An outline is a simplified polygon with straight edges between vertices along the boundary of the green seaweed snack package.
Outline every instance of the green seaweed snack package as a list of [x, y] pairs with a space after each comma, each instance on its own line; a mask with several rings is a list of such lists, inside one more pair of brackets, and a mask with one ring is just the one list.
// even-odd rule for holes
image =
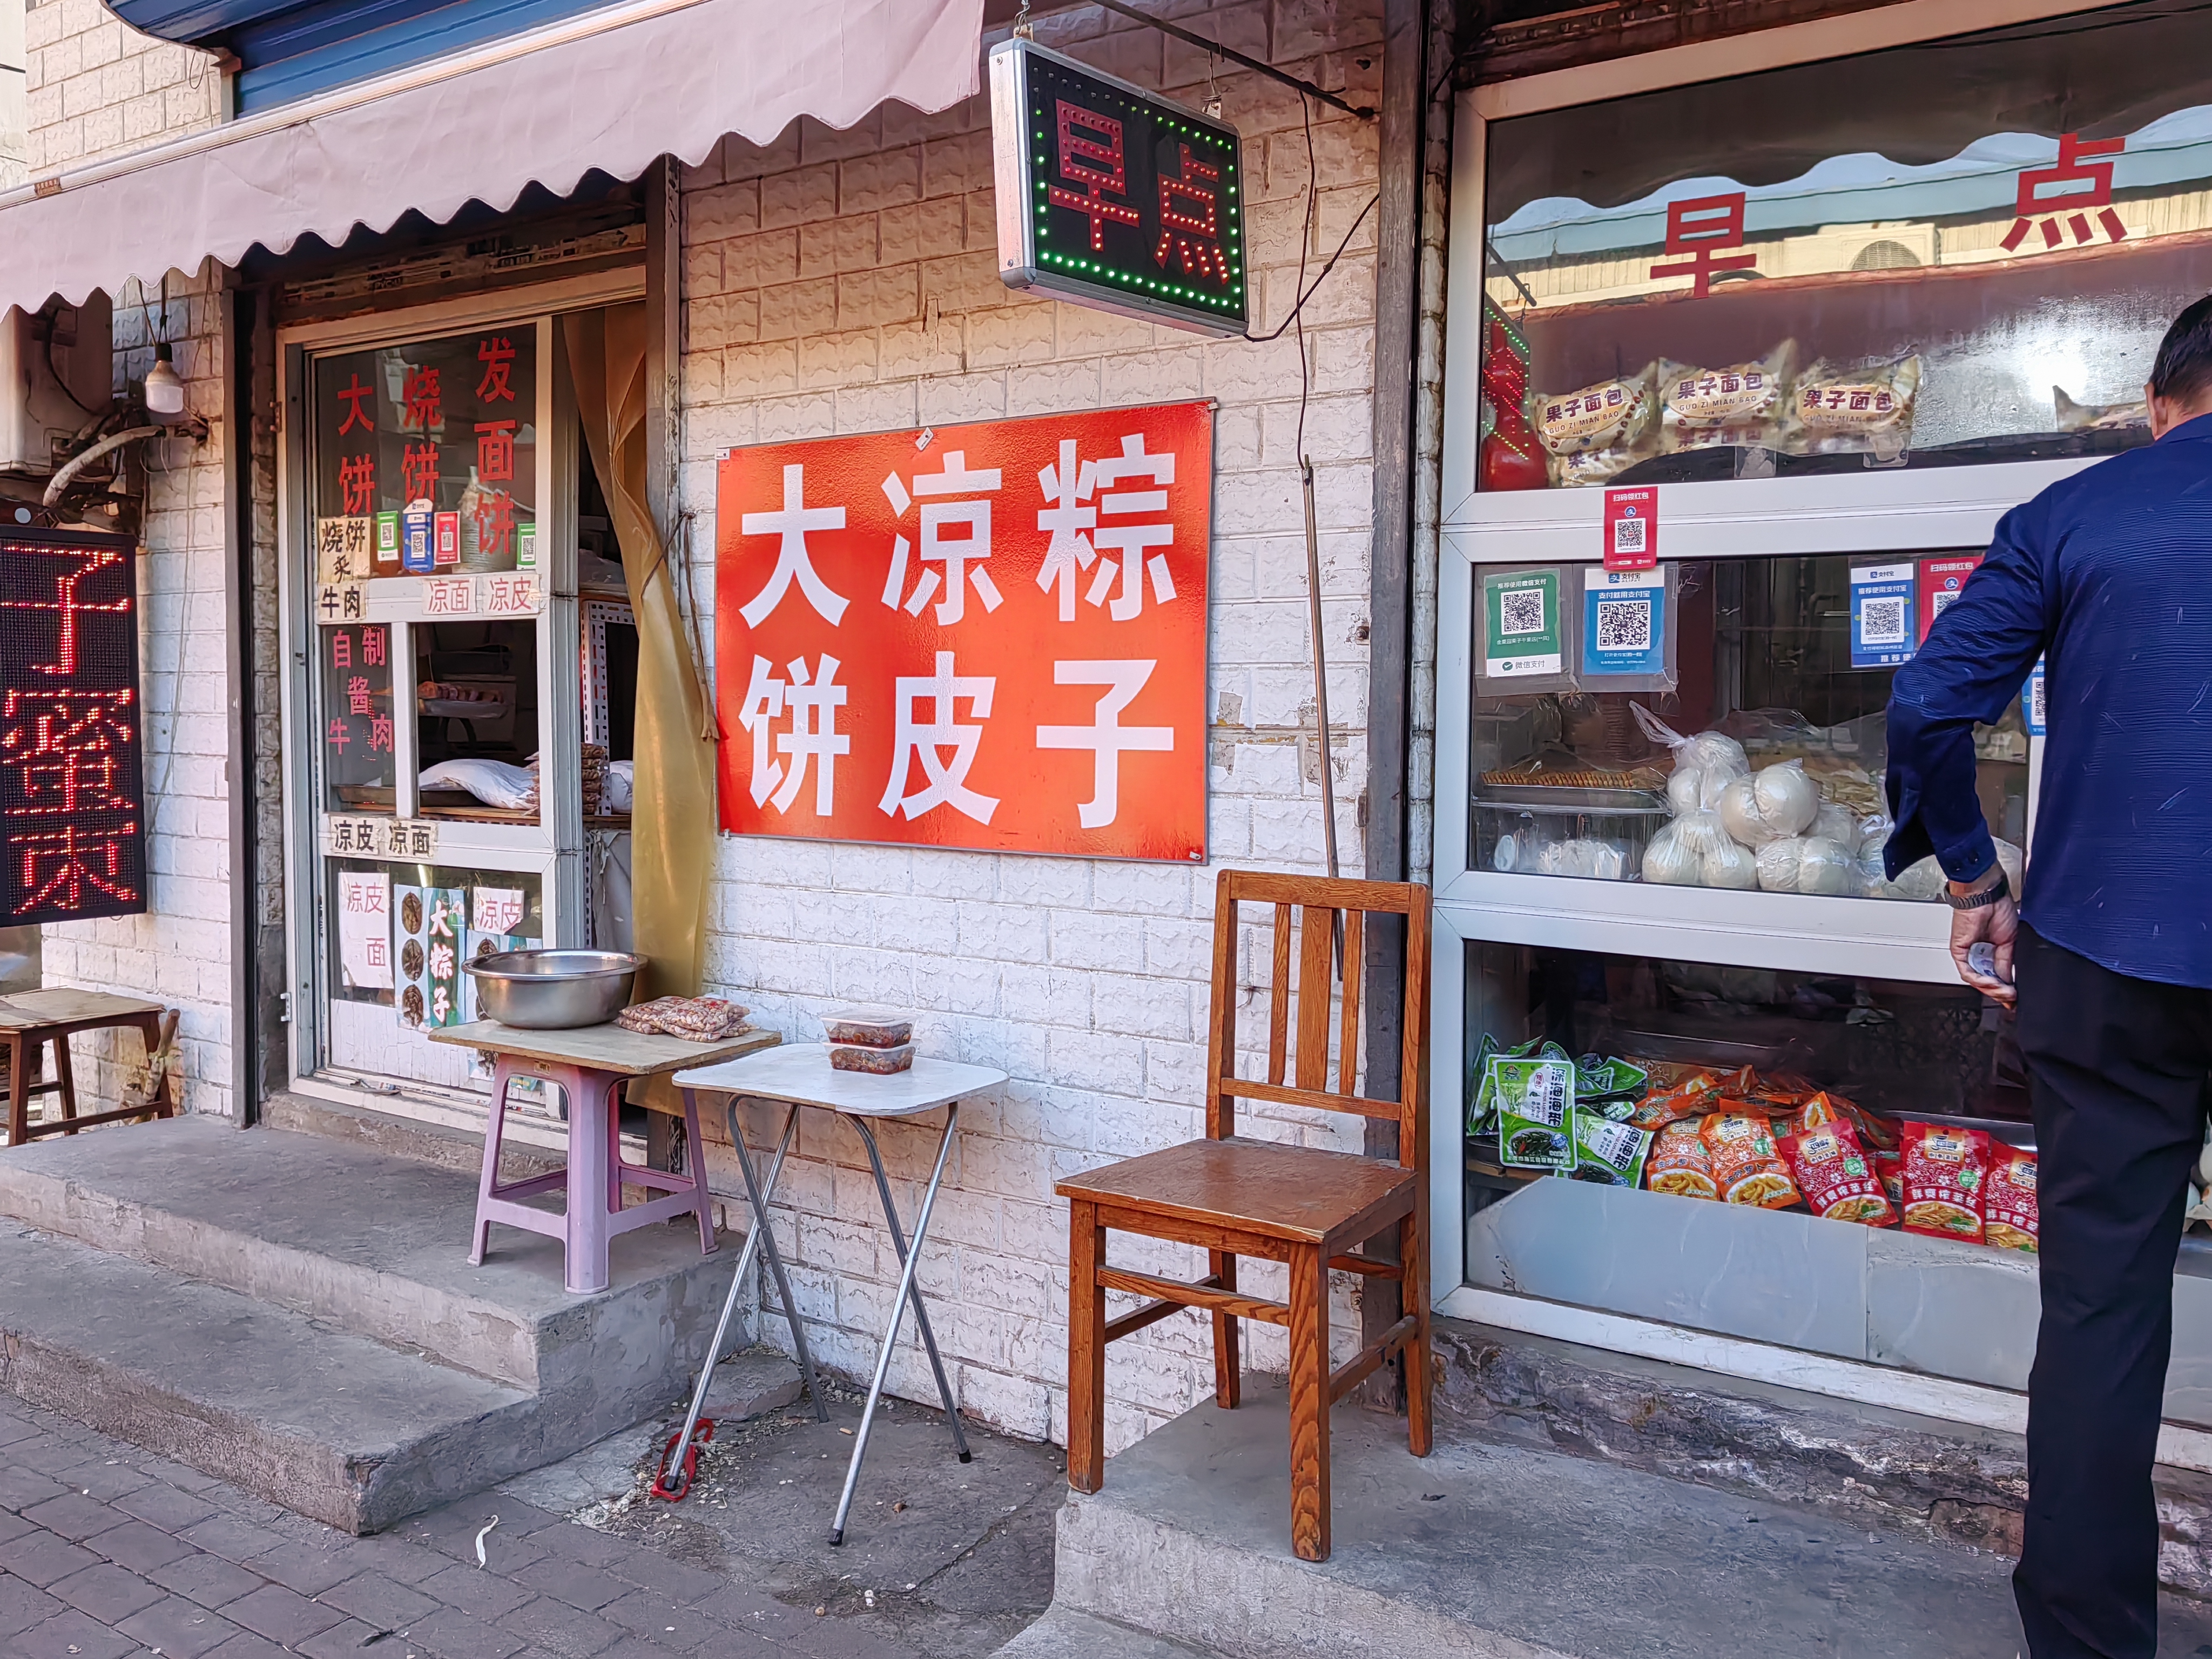
[[1572, 1178], [1598, 1183], [1634, 1188], [1641, 1184], [1646, 1157], [1653, 1139], [1653, 1133], [1583, 1112], [1578, 1103], [1574, 1120], [1575, 1164]]
[[1470, 1137], [1480, 1135], [1494, 1127], [1495, 1094], [1488, 1078], [1488, 1060], [1501, 1051], [1496, 1039], [1486, 1032], [1482, 1037], [1470, 1072], [1470, 1106], [1465, 1133]]
[[1500, 1162], [1504, 1166], [1565, 1173], [1574, 1169], [1574, 1067], [1571, 1060], [1552, 1058], [1520, 1059], [1500, 1055], [1487, 1062], [1486, 1085], [1495, 1089], [1499, 1122]]

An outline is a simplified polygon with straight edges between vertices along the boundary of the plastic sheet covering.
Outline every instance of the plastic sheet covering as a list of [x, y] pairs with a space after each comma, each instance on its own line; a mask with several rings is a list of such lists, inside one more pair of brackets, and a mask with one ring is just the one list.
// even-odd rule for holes
[[981, 0], [630, 0], [581, 16], [0, 194], [0, 305], [35, 308], [53, 294], [77, 304], [92, 290], [197, 269], [207, 257], [234, 265], [256, 244], [278, 254], [310, 233], [338, 246], [357, 224], [381, 233], [410, 209], [441, 223], [471, 199], [505, 210], [532, 182], [565, 196], [588, 169], [633, 179], [664, 153], [698, 166], [728, 132], [765, 145], [803, 113], [836, 129], [854, 125], [888, 99], [933, 112], [979, 90]]

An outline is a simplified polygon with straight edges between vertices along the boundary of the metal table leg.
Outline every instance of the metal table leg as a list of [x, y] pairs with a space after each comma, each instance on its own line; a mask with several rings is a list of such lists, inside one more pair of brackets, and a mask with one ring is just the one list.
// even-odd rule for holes
[[[827, 1401], [818, 1382], [801, 1318], [791, 1292], [779, 1249], [774, 1239], [766, 1202], [737, 1120], [737, 1102], [733, 1097], [727, 1107], [727, 1120], [731, 1141], [737, 1153], [755, 1220], [755, 1231], [761, 1240], [793, 1339], [809, 1396], [813, 1401], [818, 1421], [828, 1421]], [[798, 1109], [794, 1104], [787, 1121], [782, 1140], [787, 1144]], [[781, 1169], [783, 1153], [780, 1146], [776, 1168]]]
[[830, 1542], [834, 1547], [842, 1545], [843, 1534], [902, 1319], [914, 1282], [957, 1125], [957, 1102], [948, 1104], [946, 1122], [933, 1172], [917, 1216], [911, 1247], [905, 1253], [900, 1281], [885, 1330], [845, 1482], [835, 1516]]
[[[681, 1470], [683, 1454], [703, 1413], [714, 1375], [749, 1271], [768, 1226], [763, 1209], [755, 1208], [754, 1220], [733, 1274], [682, 1430], [675, 1443], [677, 1449], [671, 1472]], [[773, 1196], [793, 1132], [799, 1109], [795, 1104], [789, 1107], [772, 1165], [761, 1195], [763, 1204]], [[687, 1107], [696, 1123], [696, 1098], [692, 1091], [684, 1090]], [[674, 1490], [663, 1477], [663, 1490]], [[818, 1413], [822, 1406], [817, 1394], [815, 1397]]]
[[[911, 1293], [912, 1305], [946, 1415], [960, 1462], [968, 1463], [972, 1458], [926, 1309], [924, 1296], [916, 1284]], [[886, 1221], [902, 1266], [906, 1262], [908, 1249], [874, 1135], [867, 1120], [854, 1115], [851, 1120], [866, 1145]]]

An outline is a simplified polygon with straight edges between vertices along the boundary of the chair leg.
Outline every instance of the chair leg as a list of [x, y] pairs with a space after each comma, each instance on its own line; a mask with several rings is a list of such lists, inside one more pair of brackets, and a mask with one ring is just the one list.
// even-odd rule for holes
[[[1218, 1312], [1212, 1315], [1217, 1405], [1224, 1410], [1237, 1408], [1241, 1401], [1241, 1326], [1236, 1316]], [[1209, 1251], [1209, 1269], [1223, 1290], [1232, 1291], [1237, 1288], [1237, 1257], [1231, 1253]]]
[[479, 1203], [474, 1226], [469, 1261], [471, 1266], [481, 1266], [487, 1252], [491, 1220], [485, 1213], [483, 1205], [493, 1194], [497, 1185], [507, 1087], [511, 1073], [506, 1055], [501, 1055], [495, 1061], [492, 1097], [488, 1115], [479, 1189]]
[[28, 1091], [27, 1060], [36, 1055], [27, 1056], [21, 1037], [10, 1036], [0, 1039], [9, 1057], [8, 1103], [9, 1145], [15, 1147], [26, 1144], [28, 1139]]
[[1070, 1487], [1084, 1493], [1096, 1492], [1103, 1484], [1105, 1325], [1103, 1291], [1097, 1281], [1103, 1255], [1103, 1231], [1098, 1224], [1096, 1204], [1076, 1200], [1071, 1203], [1067, 1471]]
[[1425, 1458], [1432, 1450], [1431, 1389], [1432, 1357], [1431, 1320], [1421, 1218], [1418, 1212], [1401, 1220], [1399, 1228], [1399, 1259], [1403, 1265], [1401, 1308], [1418, 1320], [1415, 1332], [1402, 1352], [1409, 1444], [1413, 1455]]
[[1311, 1563], [1325, 1560], [1330, 1555], [1329, 1405], [1329, 1359], [1327, 1257], [1319, 1246], [1295, 1246], [1289, 1262], [1289, 1400], [1291, 1433], [1291, 1540], [1295, 1555]]
[[77, 1115], [71, 1054], [69, 1039], [66, 1035], [57, 1034], [50, 1041], [58, 1089], [62, 1119], [69, 1127], [64, 1129], [64, 1133], [72, 1135], [78, 1132], [73, 1124]]

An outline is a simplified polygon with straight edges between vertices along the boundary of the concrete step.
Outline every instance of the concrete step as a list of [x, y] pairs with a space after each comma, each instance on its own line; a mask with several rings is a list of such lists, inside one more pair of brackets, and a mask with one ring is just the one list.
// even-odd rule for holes
[[[1860, 1526], [2017, 1556], [2027, 1487], [2025, 1443], [2022, 1437], [1458, 1321], [1437, 1322], [1439, 1421], [1449, 1433], [1453, 1428], [1830, 1513]], [[2163, 1535], [2160, 1571], [2166, 1588], [2186, 1595], [2212, 1598], [2212, 1477], [2161, 1466], [2155, 1484]]]
[[609, 1289], [580, 1297], [563, 1289], [559, 1240], [496, 1225], [483, 1266], [467, 1263], [477, 1178], [331, 1138], [259, 1128], [240, 1132], [217, 1120], [189, 1116], [112, 1131], [48, 1139], [0, 1156], [0, 1214], [48, 1233], [172, 1270], [376, 1340], [407, 1346], [486, 1378], [550, 1395], [586, 1388], [629, 1411], [608, 1426], [629, 1423], [659, 1404], [669, 1387], [668, 1334], [716, 1315], [735, 1256], [726, 1249], [702, 1261], [694, 1228], [649, 1227], [616, 1239]]
[[[2003, 1555], [1902, 1537], [1832, 1513], [1783, 1504], [1583, 1457], [1445, 1432], [1426, 1461], [1406, 1451], [1403, 1421], [1340, 1406], [1332, 1414], [1334, 1553], [1322, 1565], [1299, 1562], [1289, 1549], [1288, 1419], [1282, 1389], [1248, 1377], [1246, 1406], [1233, 1413], [1202, 1405], [1109, 1461], [1101, 1493], [1071, 1498], [1059, 1518], [1055, 1604], [1236, 1659], [1468, 1655], [1488, 1659], [2014, 1659], [2024, 1650]], [[2163, 1609], [2160, 1656], [2191, 1656], [2212, 1639], [2212, 1608], [2171, 1598]]]
[[1057, 1606], [997, 1651], [994, 1659], [1216, 1659], [1212, 1653]]

